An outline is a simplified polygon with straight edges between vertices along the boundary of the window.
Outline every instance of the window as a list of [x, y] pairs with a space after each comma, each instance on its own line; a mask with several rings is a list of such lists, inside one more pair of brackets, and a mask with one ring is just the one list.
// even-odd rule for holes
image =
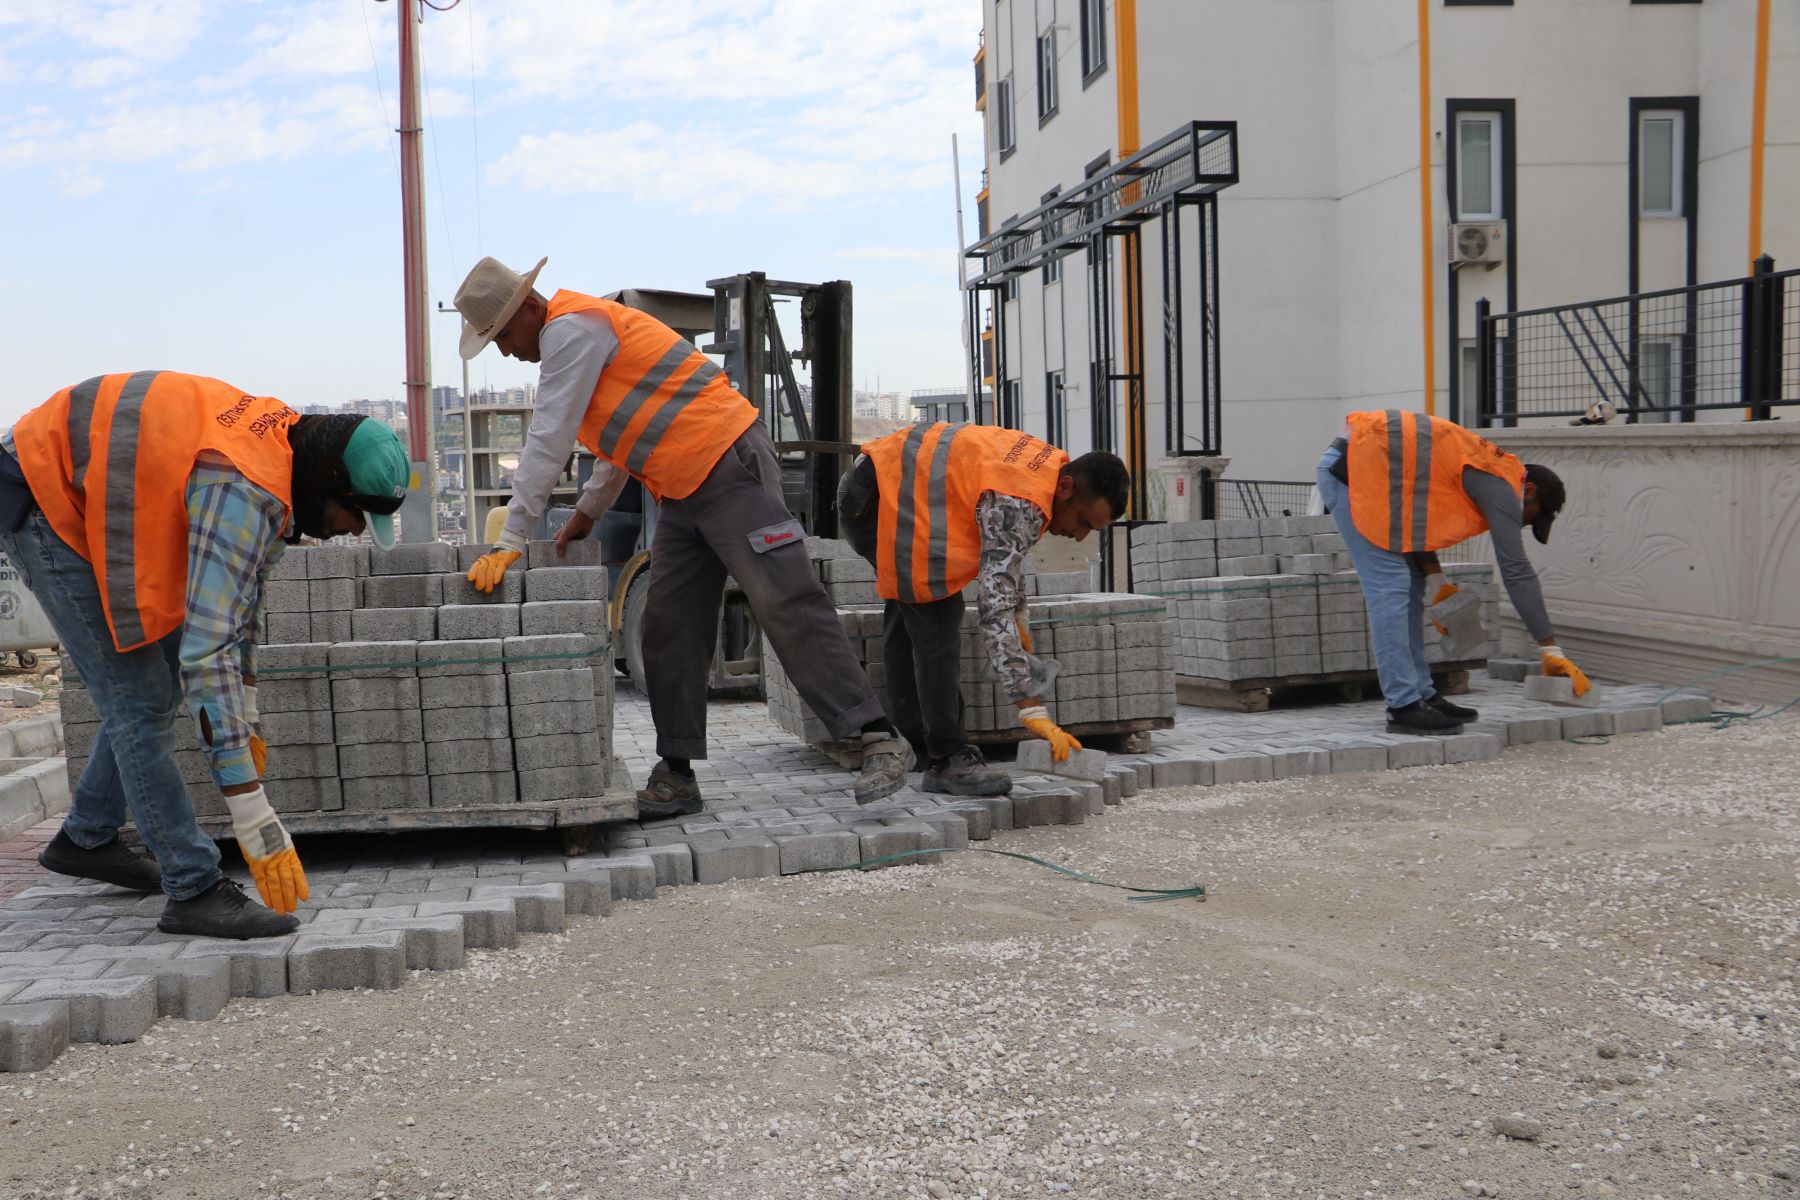
[[1683, 176], [1684, 113], [1674, 110], [1646, 110], [1639, 115], [1639, 215], [1643, 217], [1680, 217], [1684, 215]]
[[1055, 115], [1058, 107], [1058, 93], [1057, 89], [1055, 31], [1054, 26], [1037, 38], [1037, 67], [1038, 113], [1040, 124]]
[[1640, 345], [1638, 412], [1636, 418], [1639, 423], [1665, 423], [1672, 420], [1678, 403], [1677, 388], [1679, 349], [1675, 339], [1657, 338], [1643, 340]]
[[996, 105], [997, 139], [1000, 154], [1003, 159], [1015, 150], [1015, 134], [1012, 102], [1013, 98], [1013, 82], [1010, 76], [998, 81], [996, 87]]
[[1480, 378], [1478, 344], [1472, 339], [1463, 339], [1459, 347], [1459, 403], [1462, 413], [1478, 412], [1480, 392]]
[[1003, 396], [1003, 410], [998, 416], [997, 423], [1009, 429], [1018, 429], [1023, 425], [1022, 412], [1022, 380], [1012, 379], [1006, 381]]
[[1502, 115], [1494, 112], [1465, 112], [1458, 114], [1456, 123], [1457, 171], [1457, 219], [1463, 221], [1497, 220], [1502, 218]]
[[1107, 61], [1105, 22], [1105, 0], [1079, 0], [1082, 69], [1084, 84], [1105, 69]]
[[1444, 0], [1445, 7], [1458, 6], [1512, 6], [1515, 0]]
[[1046, 372], [1046, 440], [1059, 447], [1067, 437], [1066, 399], [1063, 370]]

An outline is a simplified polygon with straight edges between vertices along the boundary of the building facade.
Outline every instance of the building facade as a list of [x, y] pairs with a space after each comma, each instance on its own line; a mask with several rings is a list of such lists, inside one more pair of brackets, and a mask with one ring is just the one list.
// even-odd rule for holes
[[[1056, 0], [982, 0], [983, 40], [975, 59], [977, 106], [985, 112], [987, 169], [978, 203], [984, 236], [1121, 160], [1121, 144], [1145, 145], [1190, 120], [1237, 122], [1241, 178], [1218, 198], [1216, 332], [1223, 394], [1221, 449], [1237, 477], [1305, 480], [1347, 411], [1383, 407], [1424, 408], [1474, 424], [1476, 304], [1518, 311], [1748, 275], [1757, 251], [1800, 267], [1800, 7], [1775, 0], [1765, 35], [1759, 31], [1758, 0]], [[1004, 321], [1006, 378], [993, 384], [1030, 432], [1052, 434], [1074, 451], [1089, 448], [1095, 335], [1085, 257], [1079, 252], [1010, 286], [997, 316], [986, 301], [983, 322]], [[1198, 447], [1163, 445], [1162, 329], [1169, 320], [1160, 281], [1164, 234], [1151, 224], [1141, 231], [1148, 458]], [[1654, 358], [1642, 350], [1645, 388], [1666, 388], [1693, 347], [1673, 338]], [[1767, 84], [1758, 95], [1758, 45], [1767, 56]], [[1759, 159], [1761, 205], [1751, 203]]]

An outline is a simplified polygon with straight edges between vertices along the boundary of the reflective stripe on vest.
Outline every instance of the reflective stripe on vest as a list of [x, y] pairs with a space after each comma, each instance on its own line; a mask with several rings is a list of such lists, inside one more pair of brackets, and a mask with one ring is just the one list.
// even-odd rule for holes
[[[137, 644], [150, 640], [142, 622], [135, 571], [136, 471], [143, 404], [148, 393], [161, 372], [140, 372], [129, 376], [115, 404], [108, 437], [104, 526], [105, 573], [108, 608], [116, 640], [126, 644]], [[85, 439], [91, 427], [91, 409], [80, 422], [72, 402], [69, 421], [72, 443], [77, 423]], [[100, 380], [91, 380], [97, 392]]]
[[[947, 502], [947, 481], [951, 446], [964, 426], [949, 424], [938, 438], [929, 461], [926, 488], [925, 514], [929, 530], [927, 592], [933, 596], [943, 595], [946, 586], [949, 518]], [[902, 595], [916, 595], [913, 551], [918, 530], [919, 507], [917, 501], [919, 451], [931, 426], [920, 424], [910, 430], [901, 453], [901, 481], [897, 499], [899, 516], [895, 527], [893, 543], [896, 578]]]

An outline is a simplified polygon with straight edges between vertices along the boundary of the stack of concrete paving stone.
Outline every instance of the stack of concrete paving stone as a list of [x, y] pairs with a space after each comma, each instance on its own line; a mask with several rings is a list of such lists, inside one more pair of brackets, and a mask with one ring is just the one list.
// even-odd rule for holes
[[[530, 545], [523, 570], [515, 567], [492, 593], [478, 592], [465, 578], [459, 561], [483, 550], [430, 542], [371, 552], [365, 545], [289, 548], [265, 583], [265, 640], [258, 648], [258, 705], [270, 754], [265, 783], [273, 807], [285, 814], [376, 814], [423, 809], [492, 809], [600, 798], [614, 781], [611, 748], [613, 676], [607, 632], [605, 581], [596, 542], [576, 542], [562, 558], [549, 541]], [[178, 722], [177, 762], [203, 820], [219, 821], [228, 815], [191, 720]], [[89, 755], [100, 719], [79, 679], [70, 678], [63, 706], [72, 787]]]
[[[1076, 728], [1117, 723], [1161, 723], [1174, 718], [1174, 626], [1163, 603], [1145, 596], [1081, 593], [1034, 601], [1030, 607], [1035, 653], [1058, 663], [1058, 671], [1045, 699], [1061, 725]], [[972, 735], [1018, 732], [1017, 707], [992, 669], [973, 605], [964, 614], [960, 649], [965, 726]], [[831, 737], [801, 697], [773, 654], [765, 653], [764, 672], [769, 711], [783, 728], [808, 743], [825, 744]], [[888, 709], [881, 608], [840, 609], [839, 616], [884, 704]]]
[[[1174, 648], [1178, 675], [1214, 682], [1277, 681], [1375, 669], [1365, 602], [1359, 581], [1330, 516], [1225, 520], [1140, 526], [1131, 532], [1131, 573], [1134, 590], [1164, 597], [1171, 603], [1179, 625]], [[1494, 630], [1498, 617], [1498, 593], [1490, 564], [1445, 564], [1448, 578], [1481, 597], [1483, 627]], [[1453, 660], [1429, 618], [1423, 623], [1427, 661], [1436, 664]], [[1485, 660], [1492, 644], [1458, 647], [1455, 661]]]

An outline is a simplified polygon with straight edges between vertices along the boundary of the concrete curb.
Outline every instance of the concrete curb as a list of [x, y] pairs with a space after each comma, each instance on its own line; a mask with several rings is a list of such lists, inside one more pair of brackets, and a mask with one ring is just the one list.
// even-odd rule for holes
[[0, 778], [0, 843], [44, 821], [62, 815], [70, 806], [70, 790], [64, 758], [32, 758], [23, 766]]

